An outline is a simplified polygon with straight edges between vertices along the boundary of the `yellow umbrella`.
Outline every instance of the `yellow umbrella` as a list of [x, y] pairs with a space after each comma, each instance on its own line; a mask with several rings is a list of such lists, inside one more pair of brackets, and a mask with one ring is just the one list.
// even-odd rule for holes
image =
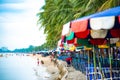
[[98, 48], [109, 48], [109, 46], [105, 45], [98, 45]]
[[118, 41], [117, 43], [116, 41], [116, 46], [119, 47], [120, 47], [120, 41]]
[[85, 48], [84, 46], [85, 50], [91, 50], [93, 49], [85, 46]]
[[70, 51], [74, 51], [76, 48], [73, 44], [69, 49]]

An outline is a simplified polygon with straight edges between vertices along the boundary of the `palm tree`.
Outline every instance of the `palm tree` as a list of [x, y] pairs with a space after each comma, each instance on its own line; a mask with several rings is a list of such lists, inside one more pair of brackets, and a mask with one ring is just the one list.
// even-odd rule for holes
[[38, 13], [39, 14], [37, 14], [39, 18], [38, 23], [42, 25], [40, 26], [44, 28], [44, 33], [47, 34], [47, 38], [46, 39], [49, 47], [50, 46], [52, 48], [56, 47], [57, 43], [57, 42], [61, 37], [61, 33], [63, 24], [64, 24], [72, 20], [88, 15], [92, 14], [96, 12], [102, 11], [109, 8], [113, 7], [118, 6], [120, 5], [120, 0], [45, 0], [45, 4], [42, 8], [43, 11]]

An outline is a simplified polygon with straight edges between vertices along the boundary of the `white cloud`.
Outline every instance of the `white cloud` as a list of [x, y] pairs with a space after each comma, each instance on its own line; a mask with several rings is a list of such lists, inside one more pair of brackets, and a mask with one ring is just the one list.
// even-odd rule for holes
[[45, 42], [45, 35], [43, 35], [43, 30], [39, 31], [39, 27], [36, 24], [38, 19], [36, 15], [39, 11], [40, 7], [43, 2], [41, 3], [41, 0], [26, 0], [25, 3], [11, 4], [6, 4], [2, 5], [3, 7], [5, 6], [12, 9], [14, 8], [15, 9], [25, 10], [24, 12], [18, 13], [19, 12], [15, 13], [13, 12], [0, 13], [0, 25], [3, 25], [0, 28], [1, 29], [2, 27], [4, 31], [0, 32], [1, 33], [0, 36], [2, 36], [2, 38], [0, 40], [0, 47], [4, 46], [9, 47], [7, 48], [14, 50], [12, 49], [19, 48], [28, 47], [29, 45], [33, 45], [37, 46], [40, 45]]

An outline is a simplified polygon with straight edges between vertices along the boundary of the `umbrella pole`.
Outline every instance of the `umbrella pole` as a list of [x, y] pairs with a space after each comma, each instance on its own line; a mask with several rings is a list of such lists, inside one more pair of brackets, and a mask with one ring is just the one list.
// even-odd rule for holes
[[[88, 71], [90, 71], [90, 53], [88, 49]], [[90, 78], [89, 77], [89, 79], [90, 79]]]
[[102, 78], [102, 80], [104, 80], [104, 76], [105, 78], [103, 71], [102, 70], [101, 61], [100, 63], [100, 58], [101, 56], [99, 50], [98, 53], [99, 56], [98, 57], [99, 67]]
[[90, 54], [88, 49], [88, 70], [90, 67]]
[[[112, 80], [112, 65], [111, 52], [111, 45], [109, 51], [109, 56], [110, 68], [110, 79]], [[110, 37], [109, 39], [109, 45], [110, 43]]]
[[96, 80], [97, 80], [97, 75], [96, 74], [97, 70], [96, 65], [96, 55], [94, 47], [94, 44], [93, 46], [93, 57], [94, 65], [94, 69], [95, 77], [94, 75], [95, 79]]
[[111, 57], [111, 53], [109, 51], [109, 56], [110, 68], [110, 74], [111, 80], [112, 80], [112, 64]]

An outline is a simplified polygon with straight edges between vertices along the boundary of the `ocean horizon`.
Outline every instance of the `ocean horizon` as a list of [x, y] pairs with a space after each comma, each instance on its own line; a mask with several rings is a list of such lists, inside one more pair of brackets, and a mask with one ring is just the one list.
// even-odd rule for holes
[[46, 67], [45, 67], [41, 65], [39, 65], [38, 67], [37, 62], [36, 60], [31, 58], [31, 57], [24, 55], [21, 54], [17, 55], [13, 53], [12, 55], [11, 53], [9, 54], [10, 53], [5, 54], [7, 53], [3, 54], [3, 57], [0, 57], [0, 76], [1, 74], [0, 80], [48, 80], [50, 79], [48, 78], [52, 76], [46, 71]]

